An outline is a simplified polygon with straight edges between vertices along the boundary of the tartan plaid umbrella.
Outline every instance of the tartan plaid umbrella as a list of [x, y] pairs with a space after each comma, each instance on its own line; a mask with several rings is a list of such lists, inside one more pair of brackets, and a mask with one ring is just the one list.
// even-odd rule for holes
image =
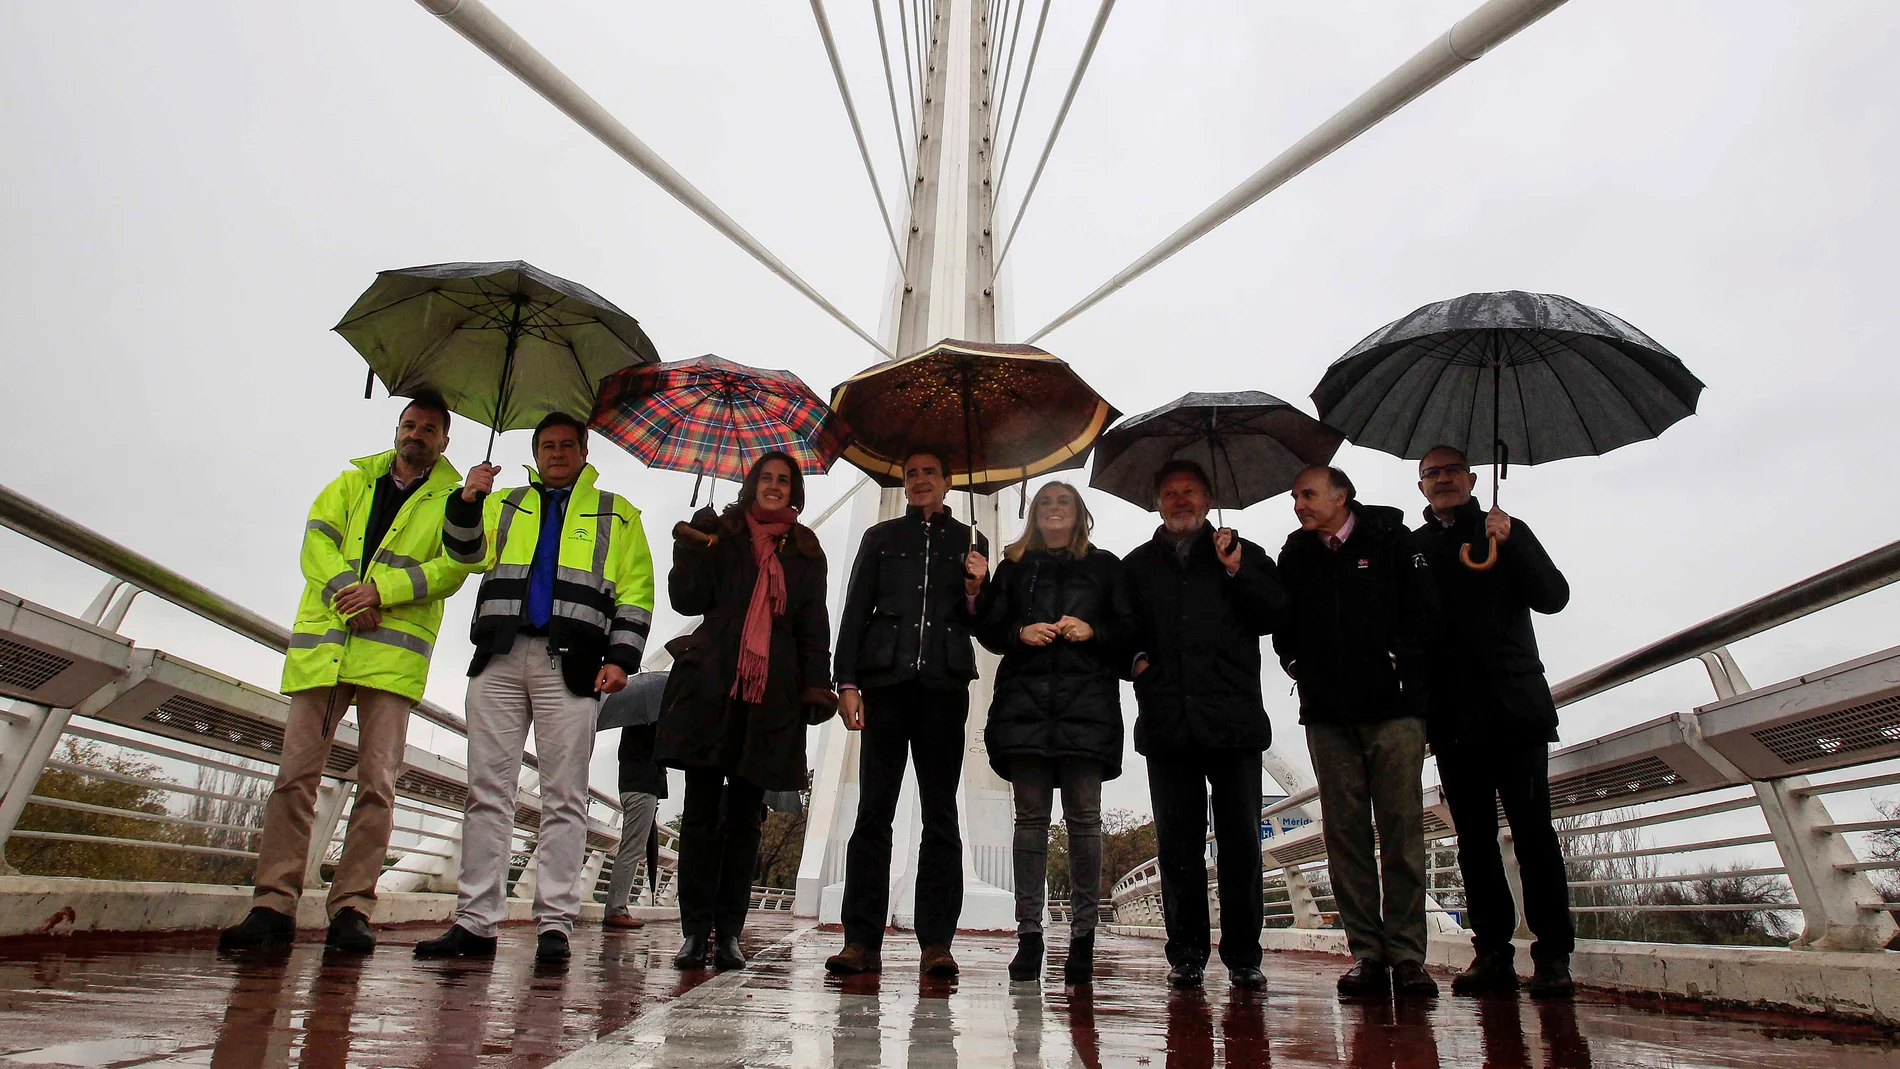
[[1121, 414], [1075, 373], [1066, 362], [1034, 346], [945, 339], [911, 357], [874, 366], [850, 378], [833, 391], [832, 408], [852, 430], [843, 456], [885, 487], [903, 486], [903, 463], [910, 450], [925, 447], [942, 453], [953, 488], [986, 495], [1044, 472], [1081, 467], [1100, 433]]
[[773, 449], [792, 455], [805, 475], [825, 474], [843, 449], [843, 430], [821, 399], [794, 372], [760, 369], [708, 355], [698, 358], [626, 368], [603, 379], [590, 426], [651, 467], [741, 482], [758, 456]]

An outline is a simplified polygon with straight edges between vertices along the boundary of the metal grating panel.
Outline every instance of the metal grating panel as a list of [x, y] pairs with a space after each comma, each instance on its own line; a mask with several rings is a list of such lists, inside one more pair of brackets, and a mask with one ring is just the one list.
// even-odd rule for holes
[[1609, 800], [1675, 787], [1682, 782], [1682, 777], [1659, 757], [1646, 756], [1611, 766], [1561, 778], [1549, 784], [1553, 810], [1596, 804]]
[[1453, 833], [1451, 828], [1438, 813], [1427, 810], [1423, 816], [1424, 835], [1427, 840], [1447, 836]]
[[75, 664], [73, 660], [26, 645], [0, 639], [0, 684], [36, 692]]
[[358, 762], [358, 752], [355, 748], [340, 742], [333, 742], [324, 766], [326, 772], [332, 775], [341, 776], [352, 770]]
[[182, 731], [216, 741], [221, 747], [233, 745], [268, 753], [281, 753], [283, 730], [275, 724], [238, 713], [184, 694], [174, 694], [144, 716], [144, 721], [165, 727], [175, 732]]
[[424, 798], [458, 810], [466, 806], [467, 788], [445, 778], [410, 768], [399, 776], [395, 785], [398, 793]]
[[514, 815], [514, 819], [516, 827], [538, 830], [541, 822], [541, 814], [539, 810], [526, 806], [518, 806]]
[[1796, 767], [1844, 753], [1880, 747], [1900, 747], [1900, 694], [1786, 723], [1753, 731], [1751, 737], [1785, 763]]

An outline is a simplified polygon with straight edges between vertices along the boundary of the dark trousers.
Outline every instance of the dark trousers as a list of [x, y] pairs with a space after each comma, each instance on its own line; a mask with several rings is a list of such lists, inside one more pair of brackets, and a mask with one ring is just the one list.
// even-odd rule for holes
[[684, 935], [739, 937], [749, 908], [759, 846], [764, 789], [740, 777], [731, 777], [711, 766], [686, 769], [678, 867], [678, 902]]
[[1497, 813], [1500, 803], [1510, 826], [1525, 899], [1525, 919], [1537, 938], [1532, 953], [1570, 954], [1575, 942], [1565, 861], [1552, 822], [1548, 774], [1548, 748], [1542, 741], [1501, 741], [1486, 743], [1455, 743], [1435, 748], [1443, 790], [1458, 833], [1458, 860], [1463, 877], [1474, 946], [1479, 952], [1508, 950], [1518, 922], [1515, 905], [1504, 868], [1497, 832]]
[[915, 932], [921, 946], [948, 946], [955, 933], [963, 899], [962, 847], [956, 799], [963, 761], [968, 700], [966, 689], [938, 690], [910, 683], [862, 691], [866, 721], [861, 737], [857, 821], [847, 849], [845, 888], [841, 911], [846, 942], [880, 948], [888, 918], [893, 825], [907, 760], [914, 760], [923, 822], [915, 892]]
[[1259, 828], [1262, 770], [1259, 751], [1197, 748], [1146, 755], [1155, 825], [1167, 939], [1166, 955], [1170, 965], [1205, 965], [1210, 949], [1206, 847], [1207, 811], [1211, 795], [1217, 855], [1221, 925], [1220, 958], [1229, 969], [1259, 966], [1262, 956], [1260, 941], [1263, 894]]
[[1015, 813], [1013, 856], [1018, 932], [1041, 933], [1046, 896], [1049, 837], [1054, 796], [1059, 788], [1068, 839], [1072, 936], [1093, 933], [1098, 925], [1102, 857], [1100, 815], [1103, 764], [1097, 760], [1019, 755], [1010, 759], [1012, 793]]
[[1401, 717], [1372, 723], [1308, 724], [1306, 730], [1321, 806], [1328, 865], [1339, 916], [1353, 958], [1390, 964], [1424, 963], [1427, 947], [1426, 895], [1427, 863], [1423, 832], [1421, 776], [1427, 733], [1422, 718]]

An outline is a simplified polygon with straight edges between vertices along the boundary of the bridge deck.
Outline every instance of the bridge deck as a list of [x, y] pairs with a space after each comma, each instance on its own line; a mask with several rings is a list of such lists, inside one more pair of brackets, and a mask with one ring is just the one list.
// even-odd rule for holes
[[666, 961], [679, 936], [674, 924], [611, 935], [591, 926], [576, 934], [576, 961], [565, 971], [536, 970], [529, 929], [508, 928], [495, 962], [418, 963], [401, 946], [433, 929], [391, 930], [384, 948], [367, 960], [329, 958], [313, 943], [270, 957], [220, 959], [209, 937], [95, 937], [0, 945], [0, 1067], [67, 1065], [95, 1067], [436, 1066], [543, 1066], [563, 1058], [562, 1069], [642, 1065], [798, 1067], [1099, 1066], [1280, 1066], [1703, 1067], [1900, 1067], [1900, 1040], [1869, 1028], [1775, 1015], [1682, 1012], [1590, 994], [1571, 1005], [1445, 997], [1431, 1003], [1342, 1003], [1331, 991], [1337, 960], [1277, 954], [1267, 963], [1271, 987], [1263, 999], [1230, 990], [1217, 966], [1205, 991], [1169, 994], [1157, 944], [1108, 935], [1100, 950], [1100, 977], [1092, 998], [1008, 984], [1003, 970], [1013, 943], [992, 937], [959, 940], [964, 975], [958, 984], [919, 983], [915, 949], [893, 936], [889, 972], [841, 984], [821, 974], [837, 936], [761, 917], [747, 939], [756, 964], [741, 974], [681, 976]]

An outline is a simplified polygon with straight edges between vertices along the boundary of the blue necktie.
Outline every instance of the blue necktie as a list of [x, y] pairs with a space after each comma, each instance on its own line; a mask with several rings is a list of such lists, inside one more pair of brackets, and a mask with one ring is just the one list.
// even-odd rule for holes
[[565, 513], [570, 491], [566, 489], [553, 490], [543, 489], [541, 528], [530, 570], [526, 615], [528, 622], [537, 628], [547, 626], [552, 616], [553, 589]]

